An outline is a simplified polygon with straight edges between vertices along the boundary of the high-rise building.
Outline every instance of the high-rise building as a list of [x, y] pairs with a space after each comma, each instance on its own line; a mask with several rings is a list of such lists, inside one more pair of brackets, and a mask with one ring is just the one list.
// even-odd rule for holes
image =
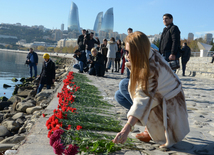
[[205, 33], [205, 38], [204, 38], [207, 44], [209, 44], [213, 41], [212, 38], [213, 35], [211, 33], [207, 33], [206, 35]]
[[99, 31], [101, 28], [102, 23], [103, 19], [103, 12], [99, 12], [96, 18], [94, 25], [94, 29], [93, 30], [97, 33], [99, 33]]
[[188, 36], [188, 41], [194, 40], [194, 34], [193, 33], [189, 33]]
[[104, 16], [101, 27], [101, 30], [110, 33], [108, 32], [113, 32], [114, 21], [113, 8], [111, 8], [107, 10]]
[[64, 31], [64, 24], [62, 22], [61, 27], [61, 31]]
[[68, 31], [74, 31], [80, 33], [81, 33], [80, 29], [79, 20], [78, 8], [76, 4], [73, 2], [71, 2], [71, 6], [68, 19]]

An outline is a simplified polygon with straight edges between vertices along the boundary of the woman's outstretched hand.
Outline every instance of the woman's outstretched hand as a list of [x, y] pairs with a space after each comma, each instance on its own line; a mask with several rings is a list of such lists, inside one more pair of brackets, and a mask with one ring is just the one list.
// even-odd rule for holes
[[126, 142], [128, 135], [130, 131], [130, 127], [127, 123], [122, 130], [116, 135], [116, 136], [113, 140], [112, 139], [113, 143], [119, 144], [117, 143], [122, 143], [122, 144]]

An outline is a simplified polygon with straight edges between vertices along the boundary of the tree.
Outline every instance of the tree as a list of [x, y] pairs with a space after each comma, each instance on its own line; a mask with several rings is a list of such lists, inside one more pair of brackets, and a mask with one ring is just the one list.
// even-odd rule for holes
[[49, 52], [54, 52], [54, 47], [48, 47], [47, 50]]
[[45, 51], [45, 47], [43, 46], [38, 46], [37, 49], [39, 51]]
[[210, 51], [214, 51], [214, 44], [211, 49], [210, 50]]
[[55, 47], [54, 50], [54, 52], [58, 52], [57, 53], [61, 51], [61, 48], [57, 47]]
[[160, 39], [156, 40], [155, 39], [152, 43], [158, 47], [159, 48], [160, 43]]

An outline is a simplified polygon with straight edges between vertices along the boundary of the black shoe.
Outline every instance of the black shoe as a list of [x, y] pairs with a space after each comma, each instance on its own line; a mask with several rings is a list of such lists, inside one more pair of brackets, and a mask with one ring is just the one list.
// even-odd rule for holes
[[112, 72], [113, 74], [113, 70], [112, 68]]
[[108, 69], [106, 69], [106, 72], [108, 72]]
[[83, 71], [78, 71], [78, 73], [83, 73]]

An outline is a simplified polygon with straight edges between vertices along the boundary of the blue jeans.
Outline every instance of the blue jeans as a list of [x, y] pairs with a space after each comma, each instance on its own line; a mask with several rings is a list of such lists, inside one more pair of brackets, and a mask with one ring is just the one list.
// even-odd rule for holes
[[90, 60], [89, 54], [90, 56], [91, 52], [90, 50], [86, 50], [86, 55], [87, 61]]
[[[44, 86], [44, 84], [39, 84], [39, 86], [37, 90], [37, 95], [40, 91], [41, 93], [41, 91]], [[51, 87], [51, 85], [47, 85], [47, 89], [50, 89]]]
[[130, 109], [131, 105], [132, 107], [133, 102], [128, 91], [128, 86], [129, 80], [130, 79], [126, 78], [122, 80], [121, 80], [119, 84], [119, 89], [120, 90], [116, 91], [115, 96], [116, 101], [121, 105], [127, 109]]
[[34, 68], [34, 77], [37, 77], [37, 65], [34, 63], [30, 63], [29, 65], [30, 69], [30, 73], [31, 79], [33, 77], [32, 74], [32, 68]]
[[82, 72], [83, 70], [83, 64], [85, 64], [81, 61], [79, 61], [78, 64], [74, 64], [73, 67], [73, 68], [78, 69]]
[[[130, 72], [128, 68], [126, 66], [127, 74], [127, 78], [130, 78]], [[128, 60], [125, 61], [128, 62]]]

